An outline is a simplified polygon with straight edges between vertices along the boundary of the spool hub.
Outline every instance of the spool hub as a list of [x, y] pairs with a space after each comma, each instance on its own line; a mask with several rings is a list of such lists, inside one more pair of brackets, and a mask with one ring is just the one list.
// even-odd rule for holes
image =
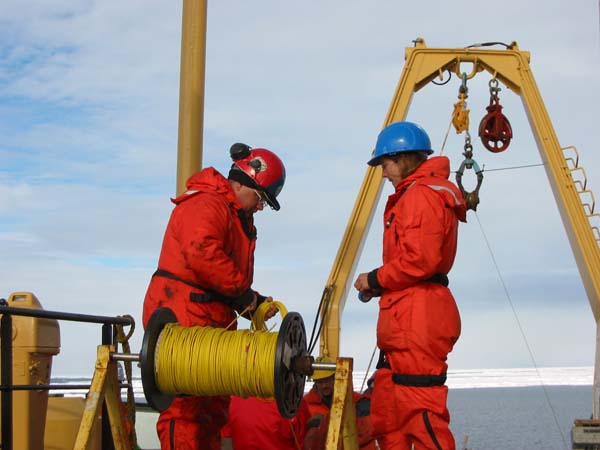
[[285, 418], [291, 418], [295, 416], [298, 411], [300, 404], [304, 394], [305, 376], [294, 370], [294, 359], [307, 355], [306, 333], [302, 317], [298, 313], [290, 312], [285, 316], [280, 327], [276, 345], [275, 374], [275, 396], [280, 414]]

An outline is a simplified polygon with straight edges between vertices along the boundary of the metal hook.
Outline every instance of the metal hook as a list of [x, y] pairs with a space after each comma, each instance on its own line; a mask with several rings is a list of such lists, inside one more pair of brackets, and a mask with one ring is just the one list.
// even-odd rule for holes
[[[477, 206], [479, 203], [479, 191], [483, 181], [483, 171], [478, 164], [473, 158], [473, 154], [470, 135], [467, 131], [465, 138], [465, 142], [463, 155], [465, 157], [456, 173], [456, 181], [465, 201], [468, 210], [469, 209], [476, 210]], [[462, 179], [465, 169], [473, 169], [477, 178], [477, 184], [475, 189], [471, 192], [466, 191], [462, 183]]]
[[491, 78], [488, 84], [488, 85], [490, 89], [490, 94], [493, 96], [497, 96], [501, 89], [499, 86], [499, 83], [497, 79], [495, 78]]
[[462, 81], [461, 85], [459, 89], [459, 94], [462, 93], [464, 93], [466, 98], [467, 91], [468, 93], [467, 80], [467, 76], [466, 72], [463, 72], [462, 75]]

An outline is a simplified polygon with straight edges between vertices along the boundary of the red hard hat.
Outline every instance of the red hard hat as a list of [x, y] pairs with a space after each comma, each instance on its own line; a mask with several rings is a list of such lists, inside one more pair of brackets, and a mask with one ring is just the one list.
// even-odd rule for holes
[[229, 177], [235, 179], [239, 176], [236, 172], [242, 171], [249, 179], [243, 180], [237, 180], [243, 184], [247, 184], [265, 193], [269, 204], [274, 210], [280, 210], [280, 205], [276, 198], [282, 189], [285, 182], [285, 168], [282, 162], [278, 156], [270, 150], [263, 148], [257, 148], [251, 149], [248, 145], [238, 143], [232, 145], [230, 151], [233, 162]]

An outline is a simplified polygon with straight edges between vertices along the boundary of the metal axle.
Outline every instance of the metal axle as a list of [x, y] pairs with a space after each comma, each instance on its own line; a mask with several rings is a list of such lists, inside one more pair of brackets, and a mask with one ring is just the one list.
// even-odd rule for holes
[[140, 355], [138, 354], [122, 353], [116, 353], [116, 352], [110, 354], [110, 358], [113, 360], [120, 361], [132, 361], [139, 362], [140, 360]]

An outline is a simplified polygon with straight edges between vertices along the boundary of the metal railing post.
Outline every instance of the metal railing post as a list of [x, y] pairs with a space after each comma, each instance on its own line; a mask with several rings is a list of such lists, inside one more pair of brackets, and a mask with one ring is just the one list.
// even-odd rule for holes
[[1, 371], [1, 382], [4, 387], [2, 391], [1, 409], [2, 419], [1, 429], [2, 439], [2, 450], [12, 450], [13, 446], [13, 423], [12, 412], [13, 396], [12, 385], [13, 381], [12, 370], [12, 316], [9, 314], [4, 314], [0, 320], [0, 335], [1, 345], [0, 343], [1, 359], [0, 365]]

